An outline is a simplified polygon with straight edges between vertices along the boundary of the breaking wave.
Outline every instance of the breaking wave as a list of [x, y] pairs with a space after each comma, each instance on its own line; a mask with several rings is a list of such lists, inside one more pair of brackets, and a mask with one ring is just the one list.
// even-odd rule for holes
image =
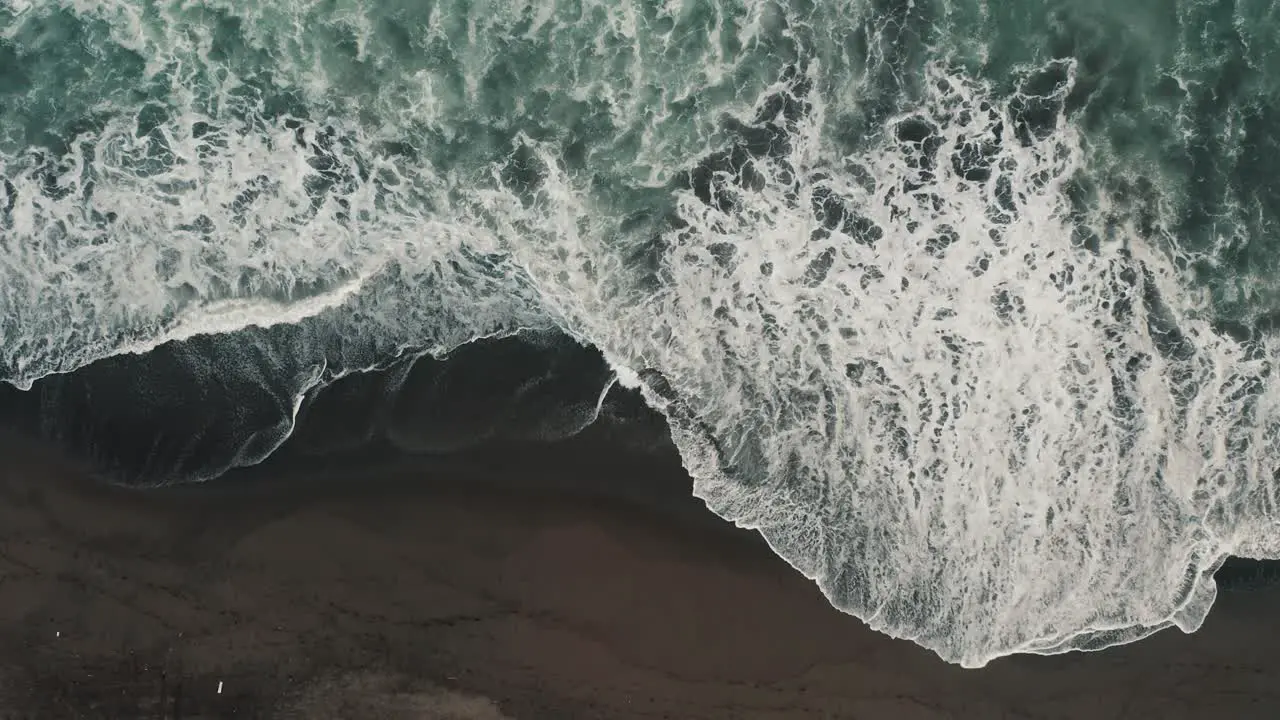
[[[550, 4], [240, 4], [69, 0], [61, 4], [4, 2], [1, 15], [0, 77], [0, 376], [19, 387], [105, 359], [187, 340], [191, 362], [236, 379], [268, 374], [292, 420], [308, 393], [341, 377], [522, 332], [559, 331], [603, 354], [612, 377], [664, 414], [699, 496], [721, 516], [762, 533], [777, 553], [817, 584], [836, 607], [967, 667], [1017, 652], [1049, 653], [1127, 643], [1170, 625], [1196, 630], [1216, 596], [1212, 576], [1227, 556], [1280, 557], [1275, 471], [1280, 460], [1280, 391], [1269, 375], [1278, 349], [1270, 335], [1222, 321], [1223, 287], [1202, 277], [1227, 247], [1192, 232], [1187, 191], [1097, 126], [1088, 98], [1099, 96], [1097, 58], [1077, 48], [999, 67], [992, 47], [947, 40], [967, 19], [926, 3]], [[230, 465], [259, 462], [289, 436], [291, 421], [240, 447]]]

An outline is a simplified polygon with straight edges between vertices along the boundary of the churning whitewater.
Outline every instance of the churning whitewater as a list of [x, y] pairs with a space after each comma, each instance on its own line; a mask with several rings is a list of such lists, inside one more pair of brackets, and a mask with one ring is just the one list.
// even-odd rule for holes
[[[1267, 312], [1266, 268], [1246, 262], [1270, 236], [1271, 199], [1249, 181], [1245, 158], [1270, 130], [1253, 122], [1271, 90], [1221, 80], [1270, 52], [1259, 43], [1216, 41], [1197, 30], [1214, 8], [1187, 1], [1167, 28], [1125, 34], [1163, 15], [1142, 1], [1114, 9], [1041, 0], [1005, 10], [967, 2], [519, 2], [0, 0], [0, 377], [20, 387], [107, 357], [254, 326], [290, 331], [260, 334], [295, 402], [333, 378], [527, 329], [557, 329], [602, 352], [618, 378], [666, 416], [699, 496], [719, 515], [758, 531], [841, 610], [971, 668], [1012, 652], [1049, 653], [1127, 643], [1171, 625], [1196, 630], [1216, 597], [1212, 573], [1228, 554], [1280, 558], [1275, 472], [1280, 461], [1280, 389], [1270, 375], [1278, 344], [1250, 324]], [[1233, 6], [1225, 19], [1242, 39], [1252, 21]], [[241, 457], [261, 461], [284, 437]]]

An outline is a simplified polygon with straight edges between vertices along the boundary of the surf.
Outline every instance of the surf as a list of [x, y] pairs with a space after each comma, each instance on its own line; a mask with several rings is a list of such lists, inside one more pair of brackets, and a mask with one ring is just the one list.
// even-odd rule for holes
[[[1182, 200], [1170, 183], [1126, 184], [1115, 147], [1091, 129], [1080, 89], [1096, 81], [1089, 56], [1036, 59], [984, 78], [982, 51], [938, 39], [964, 23], [929, 4], [666, 6], [521, 6], [500, 13], [467, 3], [331, 11], [318, 6], [251, 7], [92, 2], [5, 7], [0, 36], [25, 73], [0, 116], [0, 376], [18, 388], [122, 356], [173, 347], [176, 361], [262, 389], [275, 419], [215, 468], [180, 478], [198, 482], [269, 456], [288, 436], [306, 399], [338, 379], [523, 333], [557, 332], [599, 352], [608, 371], [571, 425], [590, 423], [613, 382], [635, 390], [665, 418], [700, 498], [720, 516], [758, 532], [840, 610], [970, 668], [1007, 654], [1099, 649], [1168, 628], [1197, 629], [1214, 601], [1213, 574], [1229, 554], [1274, 558], [1277, 390], [1269, 375], [1276, 349], [1270, 335], [1227, 331], [1219, 291], [1192, 273], [1216, 257], [1174, 212]], [[48, 40], [69, 37], [119, 66], [99, 77], [86, 56], [70, 85], [51, 82], [69, 71]], [[58, 99], [66, 116], [40, 118]]]

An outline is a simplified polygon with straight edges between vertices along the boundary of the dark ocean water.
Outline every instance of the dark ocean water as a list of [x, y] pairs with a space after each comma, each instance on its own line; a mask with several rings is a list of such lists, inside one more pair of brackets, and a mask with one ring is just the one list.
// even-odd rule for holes
[[557, 441], [604, 422], [619, 443], [679, 455], [711, 510], [760, 534], [841, 609], [969, 667], [1014, 652], [1048, 653], [1134, 641], [1168, 625], [1195, 630], [1215, 599], [1214, 573], [1240, 587], [1268, 581], [1271, 565], [1221, 565], [1226, 557], [1279, 558], [1280, 389], [1272, 377], [1280, 303], [1274, 235], [1280, 189], [1271, 167], [1280, 135], [1280, 24], [1270, 2], [825, 2], [529, 3], [354, 1], [260, 3], [0, 0], [0, 373], [6, 417], [90, 459], [109, 480], [137, 486], [209, 481], [280, 452], [326, 454], [381, 441], [404, 453], [450, 455], [495, 442]]

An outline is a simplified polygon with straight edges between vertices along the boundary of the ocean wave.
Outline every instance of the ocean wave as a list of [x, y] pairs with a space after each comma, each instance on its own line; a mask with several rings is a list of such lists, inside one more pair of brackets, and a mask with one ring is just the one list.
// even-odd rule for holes
[[[1170, 625], [1194, 631], [1215, 599], [1212, 576], [1227, 555], [1280, 556], [1274, 538], [1278, 392], [1269, 375], [1276, 348], [1266, 333], [1225, 333], [1221, 286], [1196, 282], [1195, 271], [1217, 262], [1222, 248], [1193, 233], [1196, 214], [1167, 174], [1136, 182], [1118, 133], [1099, 132], [1082, 95], [1099, 73], [1093, 55], [1028, 58], [989, 78], [996, 63], [980, 34], [958, 40], [959, 12], [923, 3], [660, 5], [644, 3], [489, 7], [470, 3], [329, 7], [87, 1], [0, 7], [0, 53], [15, 57], [0, 125], [0, 376], [16, 386], [157, 347], [231, 396], [266, 387], [264, 419], [199, 434], [240, 443], [221, 466], [162, 465], [188, 481], [261, 460], [283, 442], [312, 392], [338, 378], [521, 333], [558, 332], [601, 352], [594, 388], [547, 432], [562, 435], [590, 421], [615, 378], [665, 415], [698, 494], [718, 515], [761, 532], [778, 554], [817, 583], [836, 607], [968, 667], [1016, 652], [1050, 653], [1130, 642]], [[433, 431], [422, 452], [462, 441]]]

